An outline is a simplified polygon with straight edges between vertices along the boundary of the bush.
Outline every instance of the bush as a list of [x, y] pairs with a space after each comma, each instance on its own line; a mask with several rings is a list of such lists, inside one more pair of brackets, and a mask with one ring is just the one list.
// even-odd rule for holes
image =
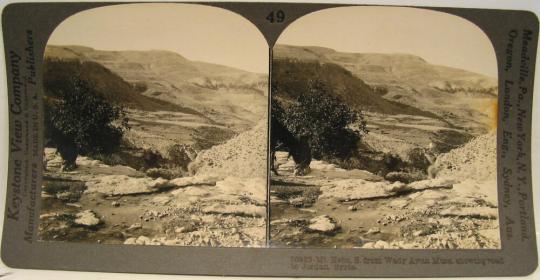
[[420, 148], [416, 147], [418, 148], [411, 149], [407, 154], [407, 156], [408, 160], [412, 167], [425, 173], [427, 169], [431, 164], [425, 153], [424, 149]]
[[166, 161], [164, 159], [159, 152], [149, 149], [144, 149], [143, 152], [142, 157], [144, 164], [144, 165], [143, 169], [147, 169], [151, 168], [160, 167], [162, 162]]
[[65, 89], [50, 95], [58, 98], [45, 98], [45, 124], [46, 136], [58, 150], [64, 162], [63, 169], [72, 169], [76, 167], [75, 161], [78, 154], [86, 155], [91, 154], [111, 153], [118, 148], [124, 131], [129, 128], [128, 121], [122, 108], [111, 104], [98, 94], [90, 84], [77, 78], [72, 78], [61, 88]]
[[384, 178], [389, 181], [393, 182], [397, 181], [405, 183], [411, 183], [417, 181], [426, 179], [426, 174], [423, 173], [419, 171], [408, 172], [394, 171], [386, 174]]
[[[272, 105], [272, 117], [277, 119], [282, 123], [298, 138], [306, 137], [311, 147], [311, 152], [315, 158], [348, 158], [356, 151], [362, 135], [368, 132], [366, 128], [366, 124], [361, 113], [353, 110], [334, 96], [326, 85], [319, 81], [315, 81], [308, 84], [304, 92], [300, 93], [294, 103], [287, 107], [283, 107], [277, 99], [273, 100]], [[279, 90], [277, 87], [273, 90]]]
[[187, 168], [190, 162], [194, 159], [196, 155], [195, 151], [188, 146], [179, 144], [174, 144], [169, 147], [167, 151], [168, 157], [172, 163], [173, 166], [178, 166], [182, 168], [183, 170], [187, 170]]
[[171, 179], [183, 177], [185, 173], [181, 170], [177, 169], [154, 168], [151, 168], [145, 171], [146, 175], [150, 177], [155, 179], [158, 178], [162, 178], [170, 180]]
[[385, 168], [385, 173], [391, 172], [394, 171], [399, 171], [403, 165], [403, 161], [399, 156], [399, 155], [392, 153], [385, 153], [383, 157], [383, 160]]
[[100, 153], [98, 154], [94, 154], [93, 157], [94, 159], [99, 160], [105, 164], [112, 166], [119, 165], [126, 165], [120, 154], [114, 153], [108, 154]]

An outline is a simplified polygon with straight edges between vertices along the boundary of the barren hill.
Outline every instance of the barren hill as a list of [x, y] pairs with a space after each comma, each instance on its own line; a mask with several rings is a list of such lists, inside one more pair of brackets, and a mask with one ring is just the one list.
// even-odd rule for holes
[[68, 92], [72, 90], [70, 80], [76, 76], [88, 83], [92, 84], [100, 95], [111, 103], [118, 104], [133, 109], [137, 109], [147, 111], [156, 111], [161, 110], [178, 112], [199, 115], [196, 111], [158, 99], [140, 94], [142, 89], [136, 85], [130, 84], [114, 73], [100, 64], [92, 61], [46, 59], [44, 65], [43, 71], [44, 87], [46, 96], [51, 97], [58, 97], [61, 92]]
[[89, 61], [99, 63], [125, 80], [141, 89], [143, 95], [153, 97], [197, 111], [213, 120], [228, 124], [238, 130], [243, 130], [253, 125], [260, 119], [265, 116], [267, 100], [266, 93], [267, 75], [249, 72], [226, 66], [190, 60], [174, 52], [158, 50], [142, 51], [104, 51], [82, 46], [47, 46], [45, 57], [67, 60]]
[[437, 118], [438, 116], [432, 113], [407, 105], [383, 98], [376, 90], [338, 64], [330, 63], [320, 63], [316, 61], [302, 61], [291, 59], [274, 59], [272, 70], [272, 80], [273, 96], [282, 99], [294, 99], [307, 89], [307, 85], [314, 80], [319, 80], [329, 87], [329, 92], [353, 107], [364, 111], [396, 115], [401, 114], [416, 115]]
[[278, 60], [289, 59], [305, 62], [333, 63], [342, 67], [377, 91], [386, 99], [415, 107], [424, 111], [429, 111], [474, 134], [481, 134], [490, 130], [496, 107], [497, 87], [497, 79], [465, 70], [431, 64], [420, 57], [408, 54], [347, 53], [340, 52], [327, 48], [307, 46], [299, 46], [277, 45], [274, 49], [273, 57]]

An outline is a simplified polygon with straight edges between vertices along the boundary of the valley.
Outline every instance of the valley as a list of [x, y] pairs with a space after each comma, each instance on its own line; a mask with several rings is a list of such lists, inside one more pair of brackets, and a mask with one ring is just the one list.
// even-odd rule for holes
[[[407, 54], [346, 53], [322, 47], [275, 45], [272, 77], [273, 87], [272, 97], [286, 110], [297, 102], [300, 92], [309, 90], [313, 80], [320, 81], [326, 86], [323, 90], [361, 113], [367, 130], [361, 137], [353, 158], [343, 160], [332, 158], [312, 160], [308, 175], [294, 176], [295, 164], [285, 152], [277, 152], [277, 174], [271, 173], [270, 196], [270, 245], [277, 247], [395, 249], [500, 249], [496, 171], [497, 79], [459, 69], [430, 64], [420, 57]], [[357, 129], [363, 125], [359, 122], [348, 125], [349, 129]]]
[[75, 76], [92, 85], [100, 96], [108, 102], [122, 108], [130, 127], [123, 134], [119, 149], [108, 154], [79, 155], [76, 160], [77, 169], [63, 171], [63, 160], [55, 147], [46, 147], [44, 153], [44, 179], [41, 196], [41, 211], [38, 237], [42, 241], [59, 241], [110, 244], [240, 247], [258, 247], [266, 244], [266, 168], [267, 102], [266, 85], [267, 75], [248, 72], [220, 65], [187, 60], [178, 54], [166, 51], [102, 51], [80, 46], [48, 46], [46, 52], [45, 83], [47, 102], [61, 102], [61, 93], [70, 90], [68, 82]]

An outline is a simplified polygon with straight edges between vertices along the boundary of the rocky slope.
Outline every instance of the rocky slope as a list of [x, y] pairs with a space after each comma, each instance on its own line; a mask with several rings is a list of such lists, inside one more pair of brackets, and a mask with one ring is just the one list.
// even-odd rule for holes
[[407, 183], [387, 181], [377, 175], [361, 170], [345, 170], [321, 161], [316, 161], [311, 164], [312, 173], [303, 177], [292, 176], [293, 162], [284, 154], [278, 153], [279, 176], [273, 176], [270, 191], [271, 216], [270, 223], [272, 245], [279, 247], [333, 247], [379, 249], [495, 249], [501, 247], [497, 196], [495, 135], [483, 135], [460, 147], [440, 155], [433, 166], [439, 172], [432, 174], [434, 178]]
[[406, 105], [390, 100], [385, 99], [370, 86], [346, 69], [339, 65], [334, 63], [322, 63], [319, 61], [303, 61], [296, 59], [279, 59], [274, 58], [272, 68], [272, 96], [285, 102], [296, 99], [300, 94], [305, 93], [309, 85], [315, 81], [322, 83], [327, 87], [328, 94], [333, 95], [338, 98], [343, 102], [355, 109], [359, 109], [363, 111], [390, 114], [403, 114], [424, 116], [437, 118], [437, 116], [429, 112], [421, 110], [415, 107]]
[[225, 66], [189, 60], [174, 52], [157, 50], [147, 51], [103, 51], [81, 46], [50, 46], [46, 48], [45, 57], [66, 60], [90, 61], [98, 63], [115, 73], [135, 87], [139, 88], [143, 95], [153, 97], [194, 110], [213, 120], [230, 126], [241, 132], [255, 124], [266, 110], [267, 99], [266, 95], [267, 83], [267, 75], [249, 72]]
[[420, 57], [406, 54], [345, 53], [322, 47], [277, 45], [274, 49], [273, 55], [274, 59], [291, 59], [304, 62], [315, 61], [319, 63], [332, 63], [340, 66], [349, 71], [356, 77], [362, 80], [386, 99], [408, 105], [422, 110], [431, 112], [447, 120], [456, 126], [461, 127], [476, 135], [482, 134], [493, 128], [493, 119], [496, 108], [497, 79], [468, 71], [464, 70], [431, 64]]
[[64, 93], [68, 93], [74, 90], [71, 81], [74, 76], [91, 85], [98, 95], [99, 95], [109, 102], [118, 105], [129, 108], [147, 111], [168, 111], [183, 112], [198, 115], [202, 118], [205, 117], [194, 110], [177, 105], [152, 97], [145, 96], [141, 94], [142, 89], [133, 84], [129, 83], [115, 73], [98, 63], [92, 61], [70, 60], [61, 60], [47, 57], [44, 62], [43, 73], [43, 81], [46, 98], [59, 98]]
[[497, 168], [496, 147], [496, 135], [493, 133], [477, 137], [466, 144], [447, 153], [439, 155], [430, 169], [435, 177], [442, 178], [446, 178], [450, 177], [463, 179], [467, 179], [479, 181], [496, 181], [497, 176], [496, 172]]
[[[267, 121], [260, 121], [254, 128], [239, 135], [223, 144], [215, 146], [198, 154], [196, 159], [189, 165], [189, 169], [192, 173], [201, 175], [210, 174], [223, 177], [230, 176], [234, 176], [244, 178], [259, 178], [265, 181], [267, 174], [267, 144], [268, 126]], [[261, 186], [262, 190], [266, 187]]]

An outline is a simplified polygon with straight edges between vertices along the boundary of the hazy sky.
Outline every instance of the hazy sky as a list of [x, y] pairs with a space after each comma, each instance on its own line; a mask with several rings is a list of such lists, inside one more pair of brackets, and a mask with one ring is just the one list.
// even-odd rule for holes
[[218, 8], [198, 5], [182, 4], [123, 4], [91, 9], [74, 15], [62, 22], [53, 33], [48, 43], [56, 45], [83, 45], [102, 50], [144, 50], [157, 49], [174, 51], [191, 60], [196, 60], [225, 65], [259, 73], [268, 73], [268, 46], [262, 35], [255, 26], [242, 17], [229, 11]]
[[397, 53], [407, 53], [421, 56], [430, 63], [455, 67], [497, 77], [497, 69], [495, 52], [487, 36], [474, 24], [464, 19], [445, 13], [414, 8], [388, 7], [346, 7], [323, 10], [303, 17], [292, 23], [282, 34], [278, 40], [278, 44], [327, 47], [344, 52]]

